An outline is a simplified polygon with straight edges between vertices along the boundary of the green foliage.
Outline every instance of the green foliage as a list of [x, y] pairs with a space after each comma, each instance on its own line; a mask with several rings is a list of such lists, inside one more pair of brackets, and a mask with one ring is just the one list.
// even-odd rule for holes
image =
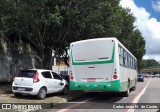
[[[0, 0], [0, 8], [2, 9], [0, 12], [0, 27], [1, 37], [4, 36], [12, 40], [21, 40], [30, 43], [34, 48], [37, 52], [41, 59], [41, 68], [46, 68], [51, 67], [51, 51], [54, 50], [57, 55], [61, 55], [66, 51], [66, 47], [68, 47], [71, 42], [84, 39], [92, 38], [113, 37], [117, 37], [137, 58], [140, 63], [142, 58], [145, 53], [145, 42], [139, 31], [133, 26], [135, 19], [131, 14], [130, 11], [119, 6], [119, 0], [12, 0]], [[136, 43], [132, 43], [136, 40]]]
[[142, 38], [140, 31], [139, 33], [139, 29], [138, 31], [137, 29], [133, 31], [131, 36], [133, 37], [130, 39], [129, 50], [134, 54], [137, 59], [138, 63], [138, 68], [139, 70], [142, 69], [143, 65], [142, 58], [144, 55], [146, 51], [145, 48], [145, 41], [143, 37]]
[[143, 69], [146, 68], [155, 68], [160, 66], [160, 65], [156, 60], [152, 59], [147, 59], [149, 60], [142, 60], [143, 64]]

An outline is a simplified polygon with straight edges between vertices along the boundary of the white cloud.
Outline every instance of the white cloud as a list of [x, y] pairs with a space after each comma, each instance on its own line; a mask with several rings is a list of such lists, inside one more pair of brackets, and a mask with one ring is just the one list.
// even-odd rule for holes
[[120, 3], [120, 4], [122, 7], [131, 9], [131, 13], [133, 13], [133, 14], [136, 18], [136, 23], [135, 21], [134, 25], [137, 26], [140, 31], [141, 31], [142, 35], [146, 41], [146, 53], [144, 57], [142, 58], [147, 59], [151, 59], [160, 60], [160, 22], [155, 18], [150, 18], [150, 13], [145, 10], [145, 8], [136, 6], [136, 5], [133, 0], [121, 0]]
[[157, 1], [153, 0], [152, 2], [152, 6], [155, 11], [160, 12], [160, 1]]
[[152, 18], [147, 21], [147, 26], [149, 30], [150, 31], [151, 31], [153, 36], [151, 37], [155, 38], [160, 39], [160, 22], [159, 22], [154, 18]]

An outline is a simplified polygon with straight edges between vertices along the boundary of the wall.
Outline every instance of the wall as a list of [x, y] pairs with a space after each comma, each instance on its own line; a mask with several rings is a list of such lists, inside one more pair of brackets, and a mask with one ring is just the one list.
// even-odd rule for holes
[[38, 59], [36, 59], [36, 52], [32, 49], [30, 45], [21, 41], [12, 41], [2, 38], [0, 38], [0, 83], [3, 82], [12, 82], [12, 80], [15, 75], [19, 70], [27, 68], [35, 68], [35, 66], [38, 62]]

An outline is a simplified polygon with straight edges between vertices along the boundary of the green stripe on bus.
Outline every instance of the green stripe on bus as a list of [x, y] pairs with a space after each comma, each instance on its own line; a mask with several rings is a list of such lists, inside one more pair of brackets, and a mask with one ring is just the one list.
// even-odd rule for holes
[[[128, 81], [125, 82], [121, 82], [120, 84], [120, 80], [115, 80], [117, 81], [105, 82], [78, 82], [70, 81], [70, 90], [84, 90], [88, 91], [86, 90], [91, 91], [101, 91], [116, 92], [122, 92], [127, 90]], [[130, 84], [130, 88], [134, 87], [136, 82], [135, 81], [137, 80], [131, 80]]]
[[73, 60], [72, 49], [71, 52], [72, 65], [85, 65], [96, 64], [100, 64], [113, 63], [114, 61], [115, 47], [115, 43], [113, 48], [112, 55], [112, 59], [108, 60], [98, 61], [94, 61], [80, 62], [76, 62]]
[[120, 92], [121, 91], [120, 82], [119, 80], [115, 80], [117, 81], [107, 82], [78, 82], [70, 81], [70, 90], [85, 90], [88, 91], [86, 90], [91, 91], [116, 91], [114, 92], [119, 91]]

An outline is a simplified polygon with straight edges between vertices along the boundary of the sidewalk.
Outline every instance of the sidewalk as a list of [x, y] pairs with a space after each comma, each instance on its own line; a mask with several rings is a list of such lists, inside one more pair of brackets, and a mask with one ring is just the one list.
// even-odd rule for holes
[[[56, 105], [60, 104], [61, 103], [66, 103], [70, 101], [84, 97], [86, 94], [85, 92], [79, 91], [69, 91], [68, 95], [62, 95], [57, 93], [55, 94], [47, 95], [47, 97], [46, 98], [42, 100], [38, 100], [35, 96], [24, 96], [20, 98], [15, 97], [13, 93], [12, 92], [12, 85], [10, 84], [0, 84], [0, 103], [4, 103], [15, 104], [34, 104], [32, 103], [39, 104], [46, 104], [44, 105], [43, 105], [43, 109], [48, 109], [52, 108]], [[19, 110], [15, 109], [11, 110], [4, 110], [0, 109], [0, 112], [11, 112], [9, 111], [16, 112], [23, 112], [25, 111], [23, 110]], [[33, 112], [33, 110], [29, 110], [31, 109], [28, 110], [24, 110], [27, 112]], [[44, 111], [40, 110], [39, 111], [39, 112], [43, 111], [42, 112]], [[36, 110], [37, 112], [38, 112], [38, 110]]]
[[65, 103], [69, 101], [71, 101], [84, 96], [86, 93], [82, 91], [70, 91], [69, 90], [68, 95], [62, 95], [58, 93], [51, 94], [47, 95], [47, 97], [43, 100], [39, 100], [34, 96], [25, 96], [20, 98], [16, 98], [12, 92], [12, 85], [10, 84], [0, 84], [0, 103], [4, 102], [5, 103], [34, 103], [32, 102], [37, 103]]

